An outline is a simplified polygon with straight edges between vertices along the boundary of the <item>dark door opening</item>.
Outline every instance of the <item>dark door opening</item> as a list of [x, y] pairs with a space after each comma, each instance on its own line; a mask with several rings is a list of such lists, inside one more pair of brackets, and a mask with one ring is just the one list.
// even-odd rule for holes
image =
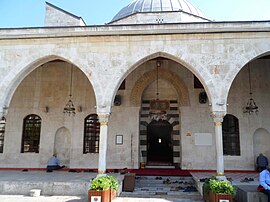
[[148, 125], [147, 130], [147, 165], [172, 165], [173, 161], [172, 137], [172, 126], [168, 121], [160, 120], [158, 121], [154, 120]]

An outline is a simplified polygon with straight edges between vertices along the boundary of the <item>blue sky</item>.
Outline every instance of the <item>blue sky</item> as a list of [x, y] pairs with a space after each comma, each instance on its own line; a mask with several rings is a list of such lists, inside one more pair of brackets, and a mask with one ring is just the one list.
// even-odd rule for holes
[[[217, 21], [231, 21], [254, 20], [270, 20], [270, 0], [193, 0], [188, 1], [201, 10], [209, 19]], [[133, 0], [46, 0], [50, 3], [65, 10], [83, 18], [87, 25], [101, 25], [110, 21], [119, 10]], [[15, 27], [38, 27], [43, 26], [45, 14], [45, 0], [0, 0], [0, 28]]]

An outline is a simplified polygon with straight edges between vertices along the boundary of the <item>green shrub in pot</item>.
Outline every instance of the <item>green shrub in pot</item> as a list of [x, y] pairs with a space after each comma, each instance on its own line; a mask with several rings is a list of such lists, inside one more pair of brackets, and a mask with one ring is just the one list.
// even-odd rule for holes
[[98, 191], [105, 190], [112, 190], [117, 191], [119, 186], [119, 181], [113, 176], [105, 175], [107, 176], [103, 176], [99, 177], [93, 179], [92, 182], [90, 186], [90, 190], [100, 190]]
[[209, 181], [209, 185], [210, 189], [213, 193], [220, 194], [227, 194], [234, 195], [236, 194], [236, 190], [235, 188], [229, 181], [225, 180], [221, 180], [213, 178], [212, 177]]

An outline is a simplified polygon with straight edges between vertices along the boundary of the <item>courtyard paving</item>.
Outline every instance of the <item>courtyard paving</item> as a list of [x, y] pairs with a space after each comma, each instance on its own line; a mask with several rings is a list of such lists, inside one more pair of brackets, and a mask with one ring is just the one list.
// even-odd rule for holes
[[[46, 196], [32, 197], [20, 195], [0, 195], [0, 201], [3, 202], [87, 202], [87, 198], [83, 197], [75, 196]], [[203, 202], [203, 200], [182, 199], [176, 199], [156, 198], [146, 198], [122, 197], [118, 197], [111, 202]]]
[[[85, 181], [86, 179], [90, 179], [96, 176], [96, 173], [87, 173], [83, 172], [79, 173], [61, 172], [61, 171], [51, 173], [47, 173], [43, 171], [31, 171], [27, 172], [17, 171], [0, 171], [0, 182], [8, 183], [14, 181], [37, 181], [35, 180], [44, 181], [71, 181], [76, 182], [82, 179]], [[27, 194], [21, 195], [17, 195], [13, 194], [7, 195], [0, 192], [0, 201], [3, 202], [87, 202], [87, 196], [49, 196], [43, 195], [36, 197], [31, 197]], [[115, 202], [203, 202], [203, 199], [180, 198], [171, 198], [168, 196], [157, 198], [150, 196], [141, 196], [137, 197], [131, 196], [126, 197], [118, 197], [112, 201]], [[226, 173], [226, 176], [231, 180], [233, 185], [258, 185], [258, 173], [252, 172], [240, 172], [238, 173], [234, 172], [232, 173]], [[214, 175], [216, 173], [204, 172], [192, 172], [193, 179], [198, 182], [203, 178], [208, 178]], [[253, 181], [245, 181], [245, 178], [251, 179], [252, 177]]]

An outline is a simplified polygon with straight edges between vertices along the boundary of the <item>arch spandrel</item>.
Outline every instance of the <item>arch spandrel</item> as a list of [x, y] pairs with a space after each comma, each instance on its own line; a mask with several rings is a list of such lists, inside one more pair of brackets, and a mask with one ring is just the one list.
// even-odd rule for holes
[[[177, 93], [179, 100], [179, 105], [182, 106], [189, 106], [190, 104], [188, 90], [184, 82], [177, 76], [168, 70], [160, 69], [159, 72], [160, 73], [159, 78], [167, 81], [171, 83], [175, 89]], [[152, 70], [152, 71], [147, 72], [138, 79], [135, 84], [131, 92], [130, 100], [132, 105], [137, 106], [141, 105], [141, 97], [143, 92], [147, 86], [155, 80], [156, 80], [156, 70]]]

